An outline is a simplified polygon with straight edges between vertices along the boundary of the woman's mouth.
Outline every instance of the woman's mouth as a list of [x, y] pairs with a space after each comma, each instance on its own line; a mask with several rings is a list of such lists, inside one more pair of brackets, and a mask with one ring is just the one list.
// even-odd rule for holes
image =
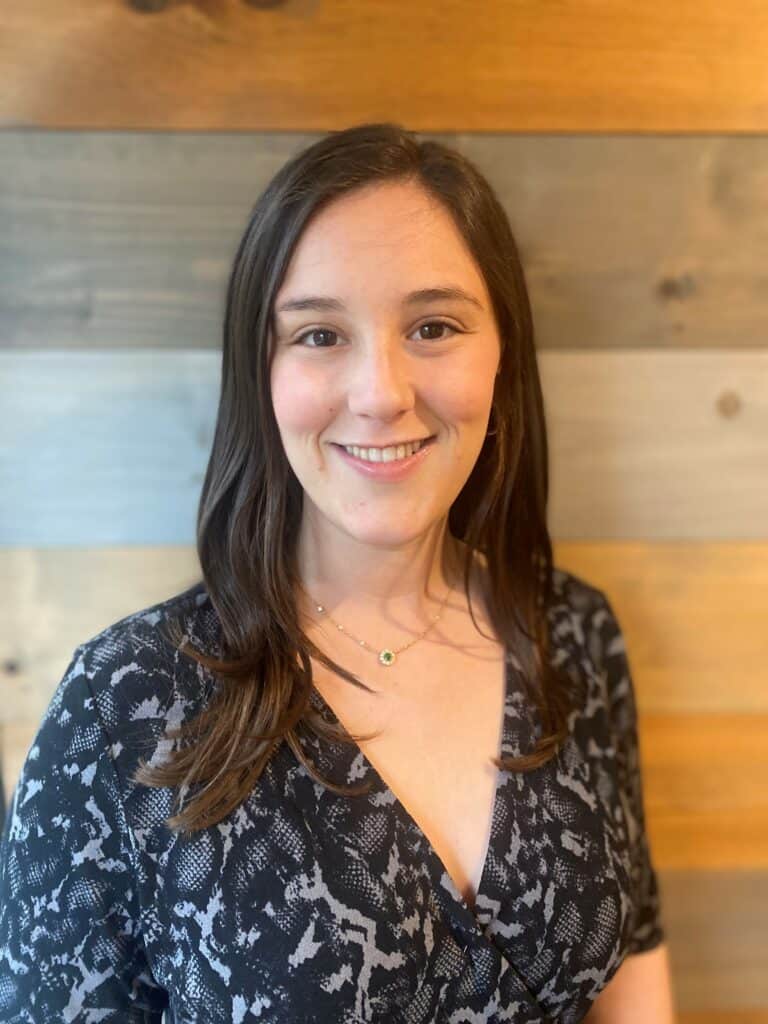
[[333, 447], [338, 451], [343, 461], [364, 475], [377, 479], [388, 480], [399, 480], [406, 476], [424, 461], [433, 446], [435, 439], [434, 435], [426, 439], [402, 445], [380, 448], [360, 447], [352, 445], [346, 446], [334, 443]]

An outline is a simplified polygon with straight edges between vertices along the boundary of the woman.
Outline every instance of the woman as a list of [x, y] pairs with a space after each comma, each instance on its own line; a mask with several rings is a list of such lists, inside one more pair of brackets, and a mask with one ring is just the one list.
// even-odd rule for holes
[[47, 711], [16, 788], [3, 841], [0, 880], [0, 1021], [116, 1020], [172, 1021], [419, 1022], [670, 1021], [669, 981], [656, 878], [645, 834], [633, 689], [618, 623], [603, 592], [554, 566], [546, 525], [547, 443], [528, 298], [509, 222], [486, 180], [461, 154], [386, 123], [360, 126], [324, 137], [285, 165], [258, 199], [237, 253], [228, 286], [219, 416], [199, 510], [198, 543], [203, 583], [114, 624], [77, 648]]

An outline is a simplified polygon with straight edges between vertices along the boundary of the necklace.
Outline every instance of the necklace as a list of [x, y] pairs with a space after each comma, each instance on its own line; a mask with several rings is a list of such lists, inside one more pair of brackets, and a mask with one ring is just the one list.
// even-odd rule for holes
[[440, 610], [437, 615], [433, 616], [430, 625], [413, 639], [406, 644], [396, 649], [385, 647], [378, 651], [365, 641], [353, 635], [334, 619], [327, 611], [323, 605], [311, 598], [313, 605], [318, 612], [324, 615], [336, 626], [337, 630], [348, 636], [359, 645], [377, 655], [380, 663], [387, 668], [396, 661], [396, 656], [423, 638], [440, 618], [443, 610], [454, 587], [450, 587], [445, 596], [440, 606]]

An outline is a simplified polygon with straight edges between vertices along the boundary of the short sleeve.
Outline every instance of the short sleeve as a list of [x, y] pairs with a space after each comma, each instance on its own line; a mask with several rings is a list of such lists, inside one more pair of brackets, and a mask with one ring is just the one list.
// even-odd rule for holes
[[[5, 818], [6, 809], [5, 806], [5, 793], [1, 762], [2, 758], [0, 757], [0, 835], [2, 834]], [[0, 755], [2, 754], [2, 749], [0, 749]]]
[[78, 646], [50, 702], [26, 758], [9, 805], [0, 845], [0, 1019], [6, 1024], [40, 1024], [88, 1021], [160, 1024], [168, 995], [153, 980], [141, 939], [131, 845], [111, 743], [103, 728]]
[[632, 872], [633, 894], [635, 905], [635, 919], [627, 953], [647, 951], [662, 943], [666, 937], [661, 912], [659, 886], [646, 828], [635, 690], [622, 630], [610, 602], [602, 593], [599, 616], [599, 629], [601, 640], [601, 655], [606, 676], [609, 718], [616, 748], [616, 760], [619, 779], [619, 793], [625, 815]]

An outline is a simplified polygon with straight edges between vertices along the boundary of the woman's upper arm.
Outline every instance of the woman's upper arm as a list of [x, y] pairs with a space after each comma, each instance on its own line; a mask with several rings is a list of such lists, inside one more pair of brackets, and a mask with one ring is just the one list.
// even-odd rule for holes
[[650, 950], [628, 956], [596, 999], [584, 1020], [588, 1024], [647, 1024], [650, 1020], [657, 1024], [674, 1024], [675, 1015], [668, 947], [665, 942]]
[[626, 954], [636, 954], [651, 950], [666, 939], [657, 874], [652, 856], [646, 824], [635, 689], [622, 629], [608, 599], [603, 594], [600, 627], [601, 659], [606, 681], [608, 712], [615, 750], [615, 767], [618, 793], [622, 807], [632, 890], [630, 896], [634, 905], [634, 920]]
[[139, 929], [136, 882], [120, 787], [113, 762], [112, 745], [103, 728], [85, 670], [79, 646], [54, 694], [23, 765], [8, 811], [0, 847], [0, 1020], [19, 1024], [90, 1020], [159, 1022], [168, 996], [153, 981], [145, 957]]
[[597, 659], [605, 676], [608, 715], [615, 752], [616, 780], [623, 813], [626, 854], [629, 867], [630, 896], [634, 910], [632, 925], [623, 952], [624, 959], [604, 989], [598, 994], [585, 1020], [592, 1024], [674, 1024], [673, 992], [666, 933], [662, 917], [659, 886], [646, 826], [635, 689], [622, 629], [608, 599], [601, 594]]

